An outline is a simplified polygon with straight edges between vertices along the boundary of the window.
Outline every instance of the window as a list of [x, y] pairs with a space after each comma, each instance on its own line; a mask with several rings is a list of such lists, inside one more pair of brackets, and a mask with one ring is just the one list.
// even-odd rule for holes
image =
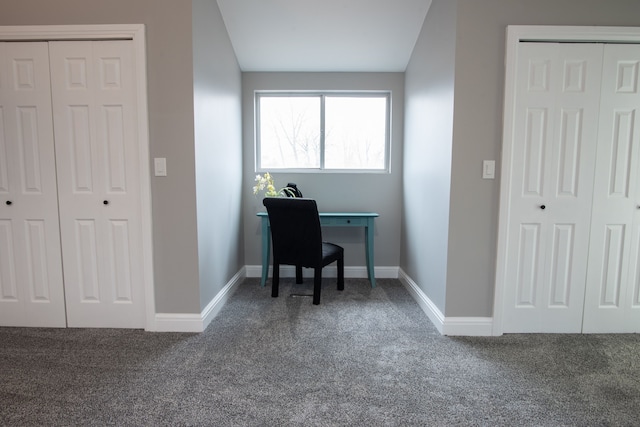
[[388, 171], [390, 107], [390, 92], [381, 92], [311, 93], [305, 92], [295, 93], [256, 92], [256, 161], [258, 170], [272, 170], [285, 169], [289, 170], [378, 171]]

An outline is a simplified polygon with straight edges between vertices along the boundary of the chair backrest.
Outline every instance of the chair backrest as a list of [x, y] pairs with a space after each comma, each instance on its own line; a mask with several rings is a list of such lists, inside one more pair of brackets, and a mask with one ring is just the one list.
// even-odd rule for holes
[[263, 203], [267, 210], [271, 229], [273, 248], [274, 261], [280, 264], [299, 265], [306, 267], [314, 267], [322, 264], [322, 238], [320, 222], [317, 207], [315, 200], [306, 198], [272, 198], [268, 197], [263, 199]]

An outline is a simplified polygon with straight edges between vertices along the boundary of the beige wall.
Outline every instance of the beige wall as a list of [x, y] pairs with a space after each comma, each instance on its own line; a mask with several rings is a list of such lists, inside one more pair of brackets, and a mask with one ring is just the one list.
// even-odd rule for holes
[[499, 178], [492, 181], [481, 180], [482, 160], [493, 159], [497, 160], [496, 169], [500, 172], [504, 81], [505, 29], [509, 25], [640, 26], [640, 0], [458, 0], [455, 70], [455, 97], [449, 229], [446, 303], [445, 316], [491, 316], [493, 311], [493, 294], [495, 278], [496, 245], [499, 201]]
[[[446, 317], [492, 317], [493, 311], [499, 196], [504, 80], [505, 31], [508, 25], [640, 26], [640, 1], [632, 0], [434, 0], [429, 11], [406, 73], [406, 103], [404, 173], [404, 217], [401, 266]], [[496, 160], [496, 180], [482, 180], [482, 160]], [[409, 189], [417, 181], [421, 183], [419, 194]]]
[[192, 40], [192, 13], [190, 1], [155, 0], [2, 0], [0, 7], [0, 25], [146, 24], [149, 129], [151, 157], [167, 157], [168, 177], [151, 178], [156, 311], [174, 313], [200, 313], [200, 303], [196, 225], [196, 198], [194, 152], [193, 75]]

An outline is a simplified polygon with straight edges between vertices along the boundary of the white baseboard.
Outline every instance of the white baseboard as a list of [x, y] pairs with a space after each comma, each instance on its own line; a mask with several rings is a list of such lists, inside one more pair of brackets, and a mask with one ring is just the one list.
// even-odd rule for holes
[[443, 335], [452, 336], [492, 336], [493, 319], [490, 317], [446, 317], [430, 299], [404, 271], [400, 268], [399, 273], [399, 279], [411, 294], [439, 332]]
[[198, 333], [204, 331], [202, 316], [198, 314], [166, 313], [156, 313], [155, 318], [155, 330], [146, 329], [149, 331], [156, 332], [189, 332]]
[[416, 301], [440, 333], [443, 334], [444, 324], [444, 316], [438, 308], [417, 285], [403, 270], [400, 270], [399, 279]]
[[[493, 319], [489, 317], [445, 317], [439, 309], [408, 275], [398, 267], [375, 267], [376, 278], [398, 278], [403, 284], [441, 334], [449, 336], [492, 336]], [[200, 314], [166, 313], [155, 313], [155, 328], [147, 330], [158, 332], [185, 332], [196, 333], [203, 332], [220, 311], [232, 293], [245, 277], [260, 277], [262, 272], [261, 266], [244, 266], [223, 288], [211, 301]], [[357, 267], [345, 267], [345, 278], [367, 278], [366, 266]], [[281, 271], [281, 277], [295, 277], [295, 268], [291, 266], [282, 266]], [[329, 266], [323, 270], [323, 277], [336, 277], [337, 271], [335, 267]], [[309, 269], [303, 269], [303, 276], [312, 277], [313, 272]], [[271, 266], [268, 275], [271, 277]]]
[[452, 336], [492, 336], [493, 318], [489, 317], [445, 317], [444, 328], [443, 335]]
[[[374, 267], [374, 273], [376, 278], [398, 278], [399, 267], [387, 266]], [[366, 266], [345, 266], [344, 270], [345, 278], [368, 278]], [[262, 273], [262, 266], [258, 265], [247, 265], [245, 268], [247, 273], [245, 277], [261, 277]], [[295, 267], [282, 265], [280, 269], [280, 277], [295, 277]], [[330, 265], [323, 269], [322, 273], [323, 277], [337, 277], [337, 267]], [[303, 277], [313, 277], [313, 270], [305, 268], [303, 271]], [[272, 277], [272, 267], [269, 265], [269, 270], [268, 277]]]
[[246, 270], [244, 266], [223, 288], [209, 303], [200, 314], [162, 313], [155, 314], [155, 332], [191, 332], [196, 333], [203, 332], [219, 312], [235, 289], [242, 281], [246, 276]]

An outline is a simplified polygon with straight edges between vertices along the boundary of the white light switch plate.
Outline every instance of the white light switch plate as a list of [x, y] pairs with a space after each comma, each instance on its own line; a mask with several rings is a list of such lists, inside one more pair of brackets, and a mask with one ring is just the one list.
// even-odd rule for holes
[[485, 179], [494, 179], [495, 177], [495, 161], [493, 160], [484, 160], [483, 163], [482, 178]]
[[155, 176], [167, 176], [167, 173], [166, 158], [154, 158], [154, 168]]

